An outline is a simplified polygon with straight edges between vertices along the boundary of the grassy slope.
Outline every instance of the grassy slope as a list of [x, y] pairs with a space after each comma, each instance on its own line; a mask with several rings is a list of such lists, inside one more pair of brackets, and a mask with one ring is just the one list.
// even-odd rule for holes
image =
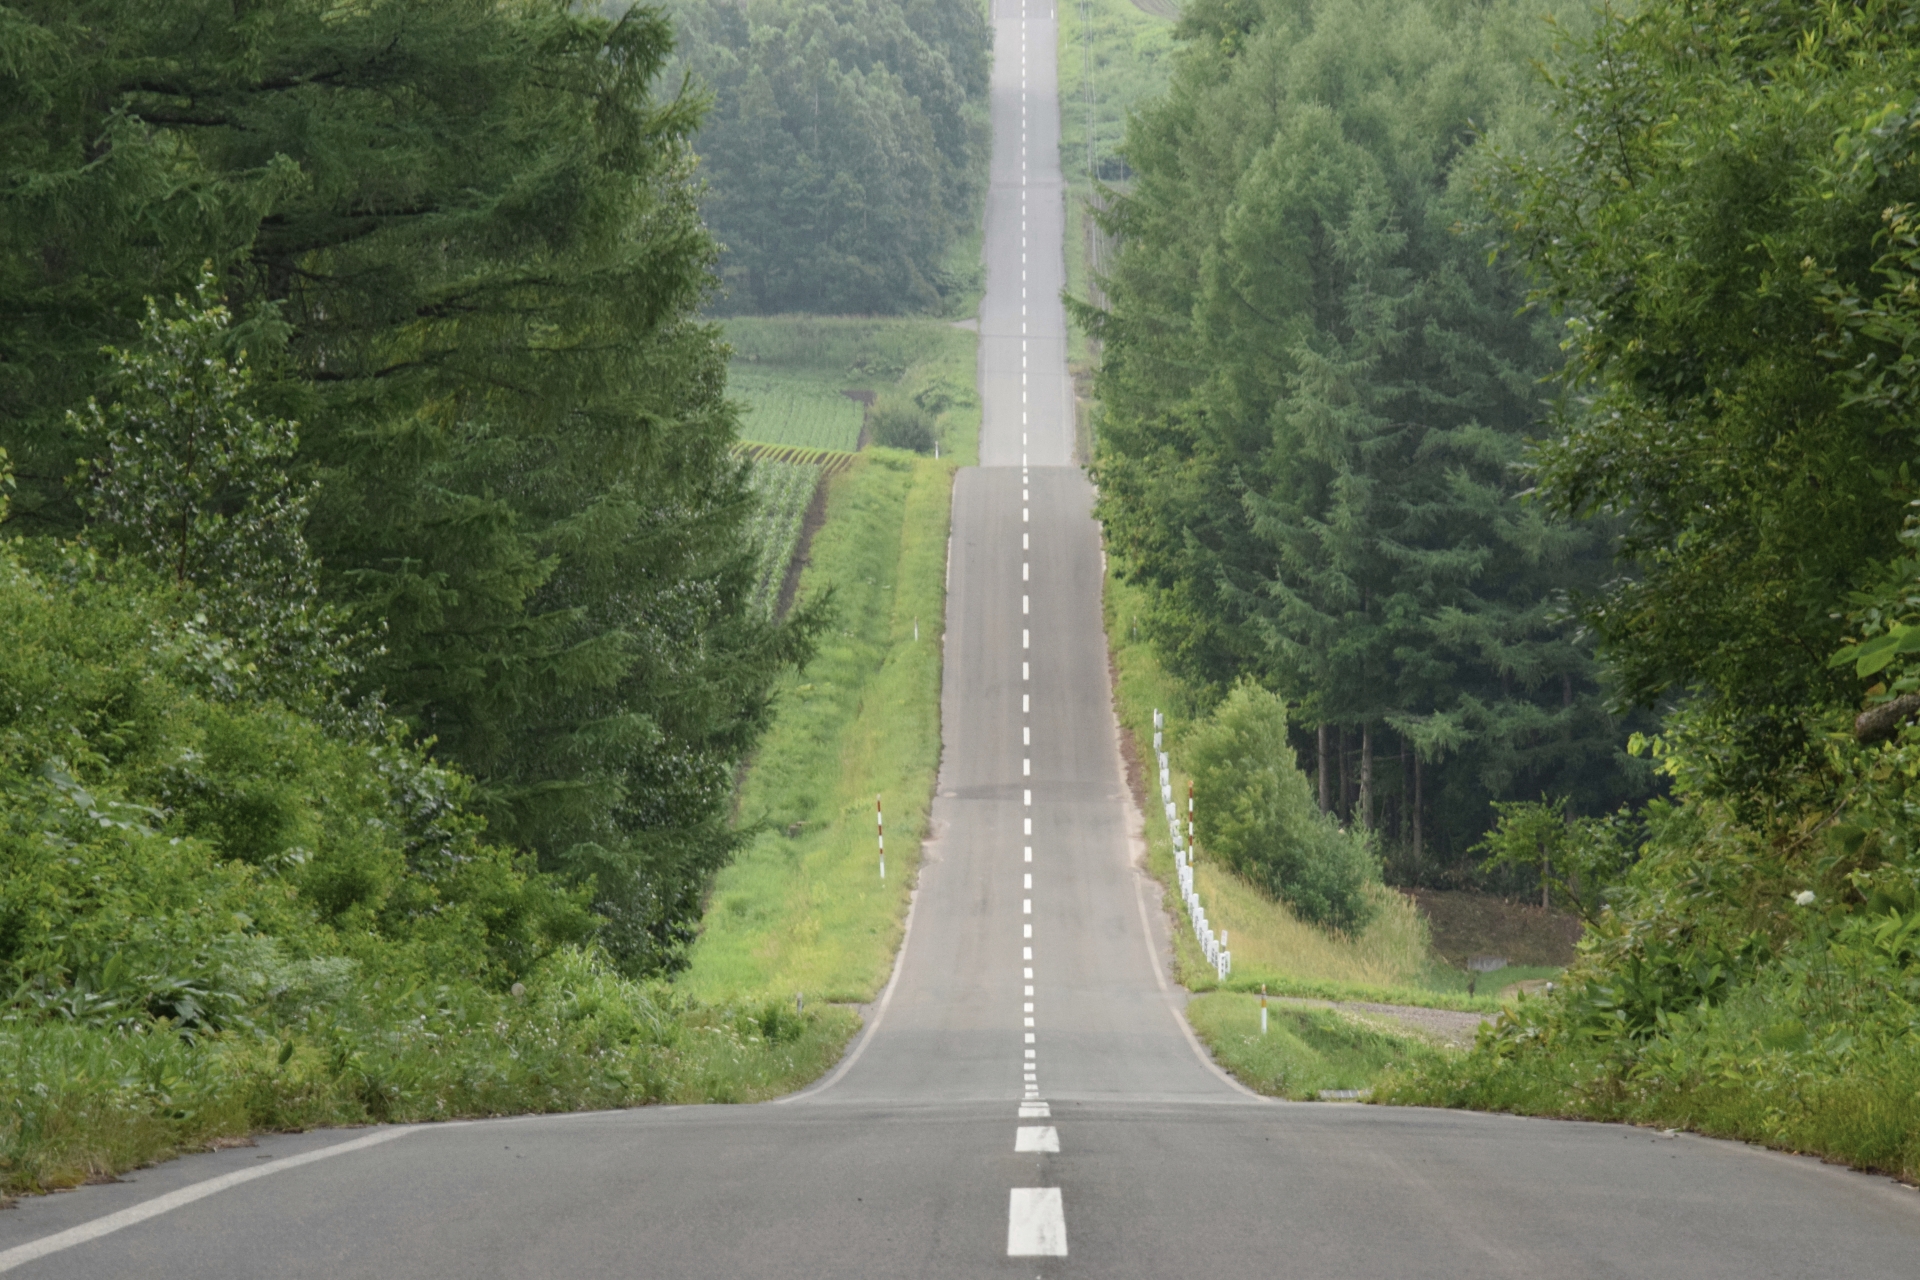
[[[938, 762], [944, 568], [953, 462], [872, 449], [831, 484], [827, 522], [815, 537], [801, 590], [808, 597], [832, 586], [839, 621], [809, 668], [782, 688], [779, 715], [748, 774], [740, 797], [741, 818], [767, 827], [716, 881], [700, 939], [679, 987], [699, 999], [729, 1001], [803, 992], [812, 1000], [869, 1001], [885, 982], [898, 943]], [[889, 853], [887, 881], [877, 875], [873, 809], [876, 792], [886, 797]]]
[[[1424, 920], [1406, 896], [1384, 891], [1376, 922], [1352, 940], [1308, 925], [1226, 869], [1205, 859], [1204, 851], [1196, 869], [1196, 885], [1215, 928], [1225, 928], [1234, 963], [1227, 989], [1252, 992], [1264, 983], [1272, 993], [1490, 1011], [1499, 1005], [1486, 995], [1467, 997], [1463, 975], [1456, 989], [1448, 973], [1433, 966]], [[1177, 681], [1162, 669], [1148, 642], [1134, 639], [1132, 621], [1144, 608], [1139, 591], [1109, 574], [1105, 592], [1106, 625], [1116, 676], [1117, 711], [1142, 763], [1151, 760], [1152, 711], [1157, 707], [1168, 713], [1177, 794], [1185, 794], [1186, 778], [1179, 773], [1178, 730], [1195, 712]], [[1176, 977], [1194, 991], [1220, 987], [1182, 916], [1176, 922]], [[1156, 810], [1146, 821], [1150, 870], [1177, 903], [1170, 842]]]
[[1236, 1077], [1262, 1093], [1312, 1101], [1321, 1090], [1368, 1090], [1387, 1070], [1424, 1063], [1441, 1052], [1411, 1037], [1394, 1034], [1333, 1011], [1271, 1007], [1268, 1033], [1260, 1034], [1259, 998], [1245, 994], [1218, 992], [1196, 997], [1186, 1008], [1189, 1021], [1223, 1066]]

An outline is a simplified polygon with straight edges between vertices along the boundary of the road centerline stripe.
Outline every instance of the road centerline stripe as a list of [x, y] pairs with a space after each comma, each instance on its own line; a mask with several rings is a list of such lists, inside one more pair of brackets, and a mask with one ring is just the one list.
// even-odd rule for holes
[[1068, 1251], [1061, 1190], [1057, 1187], [1010, 1189], [1007, 1246], [1008, 1257], [1067, 1257]]

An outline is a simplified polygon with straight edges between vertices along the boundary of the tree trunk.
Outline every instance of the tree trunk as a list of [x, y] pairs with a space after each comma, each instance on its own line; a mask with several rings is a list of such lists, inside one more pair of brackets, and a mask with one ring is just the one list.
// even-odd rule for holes
[[1423, 772], [1422, 763], [1416, 752], [1413, 762], [1412, 848], [1414, 863], [1417, 869], [1421, 861], [1423, 850]]
[[1342, 725], [1337, 728], [1337, 748], [1339, 772], [1339, 815], [1343, 822], [1350, 820], [1352, 809], [1352, 793], [1348, 762], [1346, 727]]
[[1394, 838], [1404, 844], [1407, 837], [1407, 812], [1409, 796], [1410, 762], [1409, 739], [1402, 733], [1399, 738], [1400, 744], [1400, 765], [1395, 812]]
[[1373, 808], [1372, 791], [1373, 761], [1371, 723], [1362, 725], [1362, 737], [1360, 779], [1360, 808], [1359, 825], [1364, 830], [1371, 830], [1373, 826]]
[[1859, 743], [1866, 745], [1894, 737], [1906, 721], [1920, 712], [1920, 695], [1910, 694], [1902, 695], [1861, 713], [1854, 722], [1854, 735]]
[[1328, 726], [1323, 722], [1318, 726], [1317, 735], [1318, 754], [1317, 777], [1318, 801], [1320, 810], [1324, 815], [1331, 808], [1328, 751]]

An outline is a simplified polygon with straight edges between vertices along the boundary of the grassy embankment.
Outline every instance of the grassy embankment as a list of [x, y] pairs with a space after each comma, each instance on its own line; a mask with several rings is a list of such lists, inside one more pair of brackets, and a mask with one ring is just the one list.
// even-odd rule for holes
[[[810, 666], [780, 689], [780, 713], [746, 776], [738, 802], [742, 821], [763, 824], [762, 832], [718, 877], [681, 989], [700, 1000], [750, 1001], [764, 995], [841, 1002], [869, 1001], [885, 981], [898, 943], [938, 762], [944, 568], [952, 464], [888, 450], [870, 450], [848, 471], [829, 480], [828, 520], [814, 538], [801, 589], [803, 599], [832, 587], [837, 620]], [[874, 817], [875, 794], [886, 799], [889, 855], [885, 882], [878, 875]]]
[[[1375, 920], [1357, 937], [1340, 936], [1297, 919], [1288, 909], [1205, 856], [1203, 849], [1194, 877], [1211, 922], [1227, 934], [1234, 970], [1224, 985], [1215, 976], [1181, 914], [1173, 921], [1175, 978], [1196, 993], [1187, 1010], [1191, 1025], [1225, 1068], [1257, 1090], [1307, 1098], [1324, 1089], [1363, 1089], [1393, 1069], [1422, 1066], [1442, 1053], [1418, 1039], [1332, 1012], [1273, 1007], [1270, 1034], [1259, 1036], [1257, 992], [1264, 986], [1271, 996], [1406, 1005], [1494, 1014], [1512, 1001], [1499, 992], [1521, 982], [1555, 976], [1561, 970], [1547, 965], [1512, 965], [1486, 980], [1478, 993], [1468, 994], [1469, 976], [1436, 956], [1427, 922], [1411, 897], [1382, 888]], [[1187, 780], [1179, 771], [1179, 728], [1195, 716], [1191, 700], [1131, 625], [1144, 607], [1139, 591], [1109, 574], [1105, 594], [1105, 619], [1116, 679], [1116, 706], [1128, 743], [1148, 785], [1152, 785], [1152, 711], [1167, 712], [1176, 794], [1184, 794]], [[1176, 894], [1171, 843], [1156, 806], [1146, 818], [1147, 866], [1173, 901]]]
[[[1346, 937], [1306, 923], [1225, 868], [1211, 862], [1203, 852], [1195, 868], [1196, 887], [1216, 928], [1226, 930], [1234, 968], [1226, 984], [1219, 983], [1182, 918], [1175, 945], [1176, 978], [1192, 990], [1257, 992], [1264, 983], [1271, 994], [1325, 999], [1367, 1001], [1488, 1012], [1501, 1007], [1492, 992], [1467, 995], [1467, 976], [1435, 961], [1426, 921], [1408, 896], [1382, 888], [1375, 920], [1358, 937]], [[1161, 666], [1147, 641], [1134, 638], [1132, 621], [1144, 608], [1139, 591], [1109, 574], [1105, 596], [1106, 624], [1116, 675], [1116, 707], [1142, 770], [1152, 773], [1152, 711], [1157, 707], [1167, 712], [1176, 794], [1185, 795], [1186, 779], [1180, 772], [1179, 730], [1194, 717], [1188, 696]], [[1171, 844], [1156, 807], [1146, 822], [1150, 872], [1166, 886], [1174, 885]], [[1557, 971], [1515, 967], [1499, 973], [1501, 986]]]
[[[729, 335], [748, 368], [819, 385], [834, 383], [938, 405], [941, 459], [870, 448], [845, 472], [829, 479], [826, 521], [813, 538], [800, 588], [803, 599], [832, 588], [837, 620], [809, 668], [782, 685], [779, 715], [745, 777], [739, 799], [740, 820], [763, 825], [759, 836], [715, 881], [701, 937], [679, 987], [698, 999], [737, 1002], [804, 994], [809, 1002], [865, 1002], [884, 985], [899, 941], [938, 763], [945, 555], [952, 472], [977, 455], [978, 404], [972, 390], [976, 337], [943, 321], [774, 318], [729, 321]], [[888, 840], [887, 880], [879, 879], [873, 810], [876, 793], [885, 798]]]

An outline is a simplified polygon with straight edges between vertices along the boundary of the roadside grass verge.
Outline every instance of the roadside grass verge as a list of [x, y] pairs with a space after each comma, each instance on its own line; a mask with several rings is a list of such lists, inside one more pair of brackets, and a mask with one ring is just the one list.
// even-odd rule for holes
[[977, 335], [945, 319], [920, 317], [870, 318], [787, 315], [730, 318], [724, 322], [727, 340], [734, 350], [728, 378], [750, 410], [742, 431], [744, 440], [762, 440], [755, 430], [775, 431], [773, 416], [757, 420], [754, 398], [771, 405], [782, 396], [826, 414], [831, 396], [839, 396], [858, 418], [859, 406], [840, 394], [846, 390], [872, 391], [878, 398], [910, 401], [933, 416], [943, 455], [964, 466], [976, 463], [980, 409], [976, 389]]
[[[1209, 860], [1203, 848], [1195, 867], [1196, 887], [1215, 927], [1226, 931], [1234, 969], [1225, 985], [1217, 979], [1181, 913], [1173, 912], [1175, 978], [1191, 990], [1257, 992], [1264, 983], [1271, 994], [1491, 1012], [1502, 1007], [1496, 990], [1524, 977], [1551, 976], [1556, 970], [1506, 970], [1483, 978], [1475, 995], [1467, 994], [1468, 976], [1438, 962], [1432, 951], [1426, 921], [1408, 895], [1379, 887], [1379, 909], [1365, 931], [1352, 937], [1310, 925], [1226, 868]], [[1185, 795], [1187, 778], [1179, 772], [1179, 729], [1199, 716], [1190, 694], [1164, 668], [1136, 625], [1149, 608], [1142, 592], [1108, 571], [1104, 608], [1116, 703], [1131, 767], [1152, 773], [1152, 710], [1167, 712], [1176, 796]], [[1169, 896], [1177, 900], [1171, 845], [1163, 823], [1151, 814], [1145, 825], [1148, 869]]]
[[[813, 539], [800, 593], [810, 599], [831, 587], [837, 621], [808, 668], [781, 686], [777, 717], [744, 779], [739, 798], [739, 819], [763, 829], [716, 878], [689, 969], [677, 979], [677, 989], [702, 1002], [734, 1006], [766, 1000], [857, 1003], [870, 1001], [885, 983], [899, 943], [938, 766], [944, 575], [953, 462], [874, 448], [830, 482], [827, 521]], [[875, 794], [884, 795], [888, 841], [887, 879], [879, 879], [874, 820]]]
[[164, 1023], [122, 1030], [64, 1021], [14, 1021], [0, 1030], [0, 1193], [43, 1193], [103, 1179], [186, 1152], [242, 1142], [253, 1132], [625, 1107], [653, 1103], [748, 1102], [783, 1095], [815, 1078], [837, 1060], [859, 1021], [852, 1011], [820, 1007], [797, 1015], [790, 1002], [704, 1006], [658, 983], [637, 983], [621, 977], [591, 952], [569, 947], [540, 962], [519, 998], [466, 985], [424, 988], [415, 980], [370, 978], [348, 998], [311, 1009], [297, 1021], [188, 1038]]
[[1258, 997], [1222, 992], [1195, 997], [1187, 1007], [1188, 1020], [1225, 1070], [1262, 1094], [1313, 1101], [1322, 1090], [1371, 1090], [1387, 1072], [1425, 1062], [1441, 1052], [1414, 1037], [1393, 1034], [1333, 1011], [1269, 1007], [1269, 1032], [1261, 1035]]

